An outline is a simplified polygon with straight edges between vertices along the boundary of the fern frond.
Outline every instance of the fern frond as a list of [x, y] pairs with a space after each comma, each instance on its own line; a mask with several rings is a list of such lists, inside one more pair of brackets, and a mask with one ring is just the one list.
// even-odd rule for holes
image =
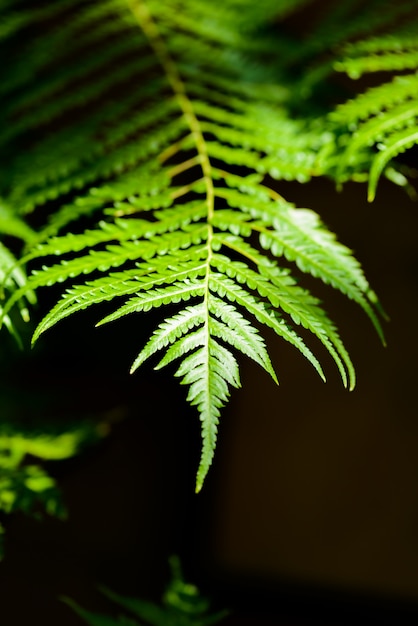
[[[271, 305], [276, 309], [282, 309], [296, 325], [301, 325], [312, 333], [322, 342], [333, 358], [340, 372], [344, 385], [349, 384], [350, 389], [354, 389], [355, 381], [355, 375], [352, 363], [332, 323], [327, 317], [318, 300], [307, 291], [299, 287], [288, 271], [282, 269], [271, 263], [266, 263], [264, 259], [259, 264], [259, 275], [243, 263], [231, 262], [226, 258], [222, 259], [218, 254], [214, 260], [215, 267], [221, 268], [227, 276], [233, 277], [241, 284], [246, 284], [257, 291], [261, 297], [266, 297]], [[243, 250], [242, 241], [234, 239], [234, 249]], [[254, 250], [251, 256], [258, 253]], [[347, 381], [346, 368], [348, 375]]]
[[[19, 510], [27, 514], [33, 514], [38, 517], [43, 509], [50, 515], [65, 517], [65, 511], [55, 479], [46, 472], [39, 464], [29, 463], [29, 458], [41, 460], [54, 461], [70, 458], [78, 454], [82, 446], [91, 441], [95, 441], [105, 433], [99, 427], [86, 422], [80, 424], [76, 427], [67, 425], [65, 432], [62, 424], [53, 432], [41, 428], [31, 429], [17, 427], [12, 420], [8, 423], [3, 411], [0, 427], [0, 511], [2, 515], [14, 513]], [[0, 530], [0, 560], [2, 557], [2, 530]]]
[[[418, 42], [416, 36], [395, 31], [395, 33], [373, 37], [348, 44], [344, 47], [343, 58], [337, 61], [334, 66], [337, 71], [345, 72], [351, 79], [356, 79], [367, 73], [381, 71], [404, 71], [418, 68]], [[405, 5], [399, 4], [401, 8], [405, 9]]]
[[[358, 303], [370, 317], [379, 333], [381, 333], [379, 321], [374, 313], [367, 296], [370, 289], [358, 262], [353, 258], [347, 248], [336, 241], [332, 234], [324, 230], [318, 217], [314, 212], [300, 209], [295, 210], [284, 202], [273, 203], [253, 198], [249, 201], [242, 193], [230, 189], [219, 192], [231, 206], [239, 206], [242, 211], [247, 212], [257, 220], [243, 222], [244, 234], [249, 235], [249, 229], [259, 234], [261, 247], [270, 251], [277, 257], [284, 255], [289, 261], [295, 261], [301, 271], [310, 273], [328, 283]], [[215, 224], [222, 228], [226, 228], [235, 234], [236, 226], [231, 216], [218, 223], [215, 215]]]
[[183, 360], [175, 375], [182, 378], [181, 383], [190, 385], [187, 401], [198, 409], [202, 426], [202, 438], [203, 442], [200, 462], [196, 479], [196, 492], [200, 491], [209, 468], [212, 462], [216, 445], [217, 433], [217, 427], [219, 422], [220, 410], [225, 404], [229, 397], [228, 384], [238, 388], [240, 384], [237, 361], [230, 351], [226, 349], [203, 331], [201, 339], [204, 343], [201, 347]]
[[[197, 587], [184, 579], [181, 566], [177, 556], [170, 557], [171, 579], [162, 597], [161, 603], [157, 604], [142, 599], [122, 596], [101, 586], [100, 591], [109, 599], [121, 608], [140, 619], [140, 623], [152, 626], [209, 626], [219, 622], [227, 615], [227, 610], [215, 613], [209, 613], [210, 605], [208, 600], [202, 595]], [[79, 617], [92, 626], [121, 626], [121, 624], [138, 624], [125, 615], [115, 618], [87, 611], [67, 597], [62, 600], [71, 607]]]
[[[8, 330], [20, 344], [20, 339], [16, 324], [9, 312], [11, 307], [3, 305], [3, 300], [12, 298], [16, 294], [20, 295], [15, 299], [19, 301], [19, 310], [20, 316], [25, 322], [29, 321], [30, 316], [29, 311], [29, 305], [35, 304], [36, 298], [34, 291], [27, 286], [27, 279], [26, 274], [18, 264], [17, 260], [6, 246], [0, 242], [0, 283], [2, 287], [0, 310], [0, 315], [4, 324]], [[20, 292], [23, 289], [24, 295]]]
[[37, 237], [36, 233], [29, 225], [13, 212], [9, 205], [3, 203], [0, 198], [0, 234], [17, 238], [29, 245], [36, 241]]
[[[418, 101], [416, 97], [417, 75], [403, 77], [381, 86], [367, 91], [356, 99], [340, 106], [329, 118], [338, 122], [343, 131], [341, 142], [343, 151], [336, 169], [336, 179], [343, 180], [348, 170], [363, 160], [365, 165], [370, 167], [368, 196], [369, 202], [374, 199], [379, 178], [385, 168], [401, 153], [417, 144], [418, 120]], [[369, 155], [364, 159], [365, 150], [369, 150]]]
[[[27, 67], [16, 61], [20, 74], [3, 87], [7, 102], [3, 118], [15, 121], [2, 129], [0, 149], [11, 154], [8, 170], [0, 184], [17, 215], [35, 213], [41, 223], [36, 239], [28, 241], [22, 261], [34, 268], [27, 282], [11, 296], [4, 313], [31, 290], [62, 283], [67, 286], [60, 299], [39, 324], [32, 340], [77, 311], [106, 302], [114, 308], [98, 324], [106, 324], [140, 312], [160, 310], [162, 319], [134, 361], [131, 371], [158, 354], [157, 369], [177, 360], [176, 374], [189, 389], [187, 399], [199, 412], [202, 431], [202, 451], [196, 487], [199, 491], [213, 458], [221, 409], [229, 399], [230, 389], [240, 387], [237, 353], [250, 357], [278, 382], [261, 333], [265, 326], [297, 349], [326, 380], [314, 346], [322, 344], [335, 362], [345, 386], [354, 387], [354, 368], [334, 325], [315, 296], [296, 281], [308, 274], [342, 292], [361, 306], [382, 336], [375, 298], [360, 267], [348, 248], [337, 242], [314, 212], [289, 205], [271, 186], [268, 178], [303, 181], [335, 170], [343, 122], [332, 121], [332, 126], [290, 114], [291, 86], [273, 84], [271, 77], [277, 51], [272, 37], [265, 37], [265, 27], [272, 28], [274, 16], [305, 5], [305, 0], [289, 0], [280, 7], [272, 0], [250, 5], [244, 0], [228, 0], [218, 7], [203, 0], [188, 0], [180, 5], [177, 0], [109, 0], [101, 5], [75, 2], [62, 36], [48, 21], [45, 34], [57, 49], [56, 64], [43, 57], [43, 45], [35, 39], [34, 54]], [[73, 57], [67, 47], [72, 37], [78, 38]], [[15, 143], [28, 148], [13, 153]], [[170, 306], [170, 316], [164, 320], [164, 307]], [[361, 169], [356, 160], [352, 171]]]
[[364, 56], [368, 54], [375, 54], [392, 52], [401, 53], [405, 51], [417, 49], [418, 45], [417, 36], [413, 34], [414, 26], [413, 22], [408, 21], [406, 28], [396, 29], [396, 34], [392, 33], [379, 36], [374, 36], [369, 39], [363, 39], [359, 41], [348, 43], [344, 48], [345, 54], [351, 58]]
[[334, 54], [338, 55], [342, 49], [348, 49], [354, 39], [354, 45], [360, 40], [367, 41], [386, 31], [393, 29], [394, 25], [405, 20], [416, 20], [416, 3], [412, 0], [395, 3], [390, 0], [383, 1], [373, 0], [365, 3], [360, 0], [342, 0], [330, 4], [324, 9], [318, 1], [317, 7], [321, 12], [321, 19], [314, 21], [313, 25], [308, 29], [308, 36], [301, 41], [293, 41], [293, 45], [288, 45], [285, 65], [293, 70], [301, 68], [301, 76], [300, 87], [303, 91], [310, 90], [313, 84], [322, 82], [331, 73], [335, 59]]
[[[219, 299], [212, 296], [209, 301], [209, 310], [212, 314], [211, 322], [211, 331], [214, 336], [224, 341], [237, 350], [242, 352], [251, 358], [268, 372], [276, 383], [278, 382], [276, 375], [265, 347], [265, 343], [257, 331], [238, 310]], [[216, 316], [218, 320], [212, 317]]]
[[343, 0], [333, 6], [326, 17], [319, 22], [319, 26], [312, 39], [323, 47], [342, 45], [354, 38], [363, 40], [374, 37], [376, 32], [392, 29], [393, 25], [416, 14], [416, 3], [412, 0], [395, 3], [390, 0], [371, 0], [366, 4], [360, 1]]
[[383, 84], [369, 88], [337, 107], [329, 116], [329, 120], [336, 123], [342, 157], [336, 169], [336, 180], [343, 181], [348, 171], [361, 161], [369, 170], [369, 182], [368, 197], [370, 201], [374, 200], [378, 179], [387, 167], [388, 176], [402, 184], [408, 183], [402, 175], [396, 175], [397, 166], [394, 160], [397, 156], [417, 144], [418, 116], [417, 86], [418, 82], [418, 41], [415, 33], [418, 20], [416, 5], [412, 7], [409, 2], [393, 5], [396, 19], [375, 32], [371, 31], [369, 37], [360, 36], [356, 41], [345, 43], [333, 64], [336, 71], [345, 73], [350, 78], [354, 80], [371, 73], [390, 73], [389, 78], [383, 74]]
[[[176, 280], [185, 282], [188, 288], [190, 278], [204, 270], [198, 265], [185, 263], [173, 258], [176, 262], [175, 271], [170, 263], [170, 257], [164, 257], [163, 264], [168, 263], [168, 269], [172, 270], [167, 277], [167, 270], [162, 272], [160, 267], [146, 263], [134, 270], [118, 273], [112, 273], [107, 277], [88, 282], [84, 285], [78, 285], [68, 290], [59, 302], [51, 310], [38, 326], [33, 337], [34, 343], [41, 334], [61, 320], [76, 312], [95, 304], [136, 293], [142, 289], [147, 293], [158, 285]], [[160, 290], [131, 301], [109, 316], [103, 319], [100, 324], [117, 319], [136, 310], [149, 310], [153, 305], [160, 306], [166, 297], [166, 304], [169, 300], [167, 293]], [[193, 295], [193, 289], [189, 290], [185, 288], [183, 294], [185, 300]], [[167, 285], [167, 291], [174, 296], [174, 291], [170, 292], [171, 285]], [[181, 293], [181, 282], [179, 282], [179, 288], [178, 292]], [[196, 290], [200, 287], [196, 285]]]
[[346, 124], [350, 127], [355, 127], [360, 120], [366, 119], [370, 116], [375, 115], [400, 103], [409, 101], [415, 97], [418, 87], [418, 73], [399, 76], [395, 76], [391, 81], [372, 88], [358, 95], [357, 97], [337, 106], [335, 110], [330, 113], [330, 119], [335, 122], [341, 124]]
[[388, 52], [379, 54], [375, 54], [362, 57], [350, 58], [340, 61], [335, 64], [335, 70], [347, 73], [350, 78], [355, 79], [361, 78], [362, 74], [381, 71], [392, 71], [415, 70], [418, 68], [418, 51], [414, 50], [407, 52], [403, 50], [399, 52]]
[[373, 160], [370, 172], [369, 183], [369, 190], [368, 197], [369, 201], [373, 201], [376, 191], [378, 181], [381, 174], [385, 167], [390, 161], [394, 157], [418, 144], [418, 125], [414, 125], [413, 127], [394, 133], [377, 146], [381, 151]]
[[[36, 303], [35, 291], [28, 286], [26, 273], [18, 261], [12, 250], [0, 241], [0, 315], [6, 327], [20, 344], [20, 339], [17, 321], [13, 315], [9, 315], [11, 307], [6, 307], [4, 302], [19, 293], [15, 301], [19, 300], [19, 313], [22, 320], [28, 323], [30, 316], [28, 308]], [[13, 239], [21, 240], [29, 245], [36, 237], [35, 233], [20, 217], [16, 216], [8, 205], [0, 200], [0, 234]]]
[[136, 359], [131, 368], [132, 372], [136, 370], [143, 362], [157, 352], [172, 344], [178, 339], [186, 334], [196, 326], [203, 324], [205, 320], [205, 309], [202, 302], [194, 306], [187, 307], [182, 311], [171, 318], [166, 319], [154, 332], [151, 338]]

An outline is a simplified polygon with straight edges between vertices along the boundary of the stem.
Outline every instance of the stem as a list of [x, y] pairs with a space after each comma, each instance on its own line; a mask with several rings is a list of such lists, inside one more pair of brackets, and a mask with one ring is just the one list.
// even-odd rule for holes
[[[196, 148], [197, 155], [194, 162], [186, 161], [189, 166], [199, 163], [202, 170], [204, 183], [206, 191], [207, 213], [207, 255], [204, 298], [206, 305], [206, 317], [205, 321], [206, 333], [206, 349], [208, 361], [206, 386], [206, 390], [210, 395], [210, 318], [208, 302], [210, 296], [209, 281], [210, 283], [213, 235], [214, 237], [212, 222], [214, 216], [215, 194], [212, 169], [201, 125], [194, 111], [193, 105], [187, 94], [185, 84], [161, 37], [157, 27], [144, 0], [127, 0], [129, 7], [150, 44], [164, 71], [191, 132]], [[170, 148], [162, 154], [164, 159], [171, 155]], [[202, 484], [201, 478], [196, 485], [196, 492], [200, 491]], [[177, 141], [174, 150], [176, 151], [182, 147]]]
[[[149, 42], [164, 71], [189, 127], [195, 143], [198, 159], [202, 169], [206, 192], [208, 219], [208, 237], [207, 241], [208, 251], [208, 257], [205, 294], [205, 300], [209, 295], [209, 281], [210, 265], [212, 254], [212, 248], [213, 228], [211, 224], [214, 215], [215, 197], [212, 169], [205, 141], [200, 123], [194, 111], [193, 105], [187, 94], [185, 84], [181, 77], [176, 65], [171, 57], [149, 10], [144, 0], [126, 0], [131, 11]], [[175, 147], [178, 148], [178, 142]]]
[[214, 198], [215, 198], [212, 174], [212, 168], [200, 123], [195, 114], [193, 106], [186, 92], [185, 84], [180, 75], [176, 65], [169, 53], [161, 37], [157, 27], [150, 13], [146, 4], [143, 0], [136, 2], [133, 0], [127, 0], [130, 9], [148, 40], [162, 66], [193, 136], [204, 177], [206, 188], [206, 193], [208, 205], [208, 220], [210, 224], [214, 210]]

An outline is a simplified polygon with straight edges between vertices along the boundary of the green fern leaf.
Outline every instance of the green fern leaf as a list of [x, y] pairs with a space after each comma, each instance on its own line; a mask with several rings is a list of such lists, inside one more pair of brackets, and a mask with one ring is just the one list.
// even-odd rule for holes
[[210, 321], [211, 332], [214, 336], [219, 338], [250, 357], [268, 372], [276, 383], [278, 382], [276, 375], [265, 347], [264, 342], [257, 331], [238, 310], [219, 299], [212, 296], [209, 301], [209, 311], [223, 322], [222, 323], [212, 317]]
[[266, 303], [252, 295], [235, 282], [221, 274], [212, 277], [211, 284], [211, 289], [220, 296], [238, 304], [245, 308], [261, 323], [274, 330], [276, 334], [290, 343], [300, 351], [315, 368], [323, 380], [325, 379], [322, 369], [318, 361], [311, 351], [305, 344], [301, 337], [282, 319], [276, 311]]
[[383, 170], [389, 161], [394, 157], [417, 144], [418, 142], [418, 127], [415, 126], [393, 134], [381, 145], [382, 151], [374, 158], [370, 172], [368, 198], [370, 202], [374, 199], [379, 178]]
[[204, 323], [206, 313], [202, 302], [198, 305], [187, 307], [182, 311], [171, 318], [166, 319], [154, 332], [152, 336], [135, 361], [132, 366], [131, 371], [135, 371], [142, 363], [156, 352], [165, 348], [197, 326]]
[[[10, 313], [13, 304], [18, 300], [19, 315], [24, 322], [28, 322], [30, 318], [30, 305], [36, 304], [36, 296], [34, 291], [28, 284], [28, 280], [26, 274], [11, 251], [0, 241], [0, 283], [1, 287], [0, 300], [0, 316], [4, 325], [20, 345], [21, 341], [16, 321]], [[18, 219], [13, 216], [10, 218], [5, 209], [3, 213], [3, 218], [5, 222], [4, 231], [9, 235], [21, 236], [29, 240], [33, 235], [33, 231]], [[6, 298], [11, 305], [5, 303]]]
[[[38, 326], [33, 336], [33, 342], [36, 342], [41, 334], [66, 317], [91, 305], [114, 299], [116, 297], [138, 292], [141, 283], [137, 281], [138, 272], [134, 271], [129, 274], [114, 275], [85, 285], [68, 290], [66, 294], [62, 299], [47, 315]], [[157, 278], [146, 278], [142, 286], [146, 293], [138, 295], [114, 313], [101, 320], [100, 324], [112, 321], [130, 313], [148, 310], [172, 302], [178, 302], [187, 300], [202, 291], [201, 285], [197, 283], [185, 283], [179, 282], [164, 288], [152, 288], [157, 284], [167, 282], [166, 276], [157, 276]], [[191, 272], [187, 271], [181, 273], [188, 274]]]
[[190, 385], [187, 399], [191, 405], [196, 406], [199, 412], [202, 428], [202, 437], [203, 443], [200, 463], [197, 474], [196, 483], [196, 492], [200, 491], [209, 468], [212, 462], [216, 445], [217, 429], [221, 409], [227, 401], [229, 396], [228, 383], [236, 388], [240, 386], [238, 370], [238, 365], [232, 354], [213, 339], [205, 332], [203, 338], [205, 342], [203, 346], [192, 354], [184, 359], [175, 375], [182, 378], [181, 383]]
[[[339, 141], [343, 154], [336, 171], [336, 179], [343, 182], [350, 168], [370, 168], [368, 195], [370, 201], [374, 200], [378, 179], [390, 161], [403, 151], [416, 145], [418, 106], [416, 94], [418, 61], [418, 46], [415, 34], [418, 16], [409, 2], [399, 4], [399, 13], [411, 13], [408, 20], [401, 20], [387, 27], [388, 32], [379, 32], [367, 38], [348, 43], [342, 48], [342, 57], [334, 62], [334, 69], [339, 72], [345, 72], [351, 79], [356, 79], [366, 74], [380, 72], [403, 73], [414, 70], [413, 74], [395, 75], [391, 81], [369, 89], [337, 107], [330, 115], [329, 119], [336, 122], [342, 134]], [[397, 169], [394, 161], [387, 170], [388, 177], [399, 184], [406, 185], [407, 181]], [[379, 152], [376, 156], [376, 148]]]
[[[28, 240], [22, 262], [33, 268], [27, 282], [13, 292], [3, 312], [6, 317], [12, 306], [33, 291], [63, 282], [65, 292], [36, 328], [33, 341], [48, 329], [78, 311], [106, 302], [114, 307], [98, 324], [122, 320], [125, 316], [159, 309], [163, 318], [132, 364], [132, 371], [158, 354], [156, 370], [177, 360], [176, 376], [189, 388], [187, 399], [200, 413], [203, 445], [196, 486], [200, 491], [214, 454], [221, 410], [232, 389], [240, 386], [237, 353], [247, 355], [278, 381], [261, 334], [265, 326], [297, 349], [325, 381], [324, 371], [315, 353], [315, 342], [323, 345], [335, 362], [345, 386], [354, 387], [354, 368], [334, 325], [315, 296], [298, 284], [306, 273], [342, 292], [362, 307], [382, 337], [377, 302], [360, 267], [348, 248], [337, 242], [314, 212], [289, 205], [269, 183], [270, 178], [303, 181], [324, 173], [334, 175], [338, 168], [338, 150], [347, 138], [347, 118], [357, 124], [367, 110], [391, 99], [400, 106], [384, 119], [384, 133], [396, 131], [414, 115], [400, 111], [413, 96], [413, 79], [407, 79], [403, 98], [397, 100], [392, 90], [377, 93], [361, 106], [336, 110], [334, 118], [299, 117], [291, 112], [292, 86], [275, 84], [271, 77], [286, 75], [273, 37], [264, 37], [275, 17], [302, 6], [305, 0], [288, 0], [280, 7], [272, 0], [250, 5], [244, 0], [228, 0], [219, 7], [202, 0], [186, 0], [180, 12], [177, 0], [109, 0], [103, 3], [76, 3], [68, 6], [68, 21], [61, 36], [41, 14], [46, 39], [57, 47], [56, 64], [45, 58], [42, 44], [34, 37], [25, 44], [25, 64], [15, 58], [16, 76], [2, 85], [7, 104], [1, 133], [0, 150], [13, 156], [0, 185], [16, 214], [28, 216], [32, 211], [42, 224], [35, 238]], [[362, 158], [348, 164], [344, 176], [364, 174], [369, 158], [369, 142], [358, 138]], [[365, 130], [374, 142], [378, 136], [371, 123]], [[19, 25], [9, 27], [11, 41], [16, 35]], [[12, 148], [16, 143], [28, 148], [15, 154]], [[170, 316], [164, 320], [164, 307], [170, 306]], [[74, 38], [74, 56], [68, 46]]]
[[358, 95], [355, 99], [351, 99], [344, 103], [339, 105], [334, 111], [330, 113], [330, 119], [340, 124], [346, 124], [350, 127], [356, 126], [358, 121], [367, 118], [371, 115], [375, 115], [386, 109], [415, 97], [418, 86], [418, 73], [400, 76], [395, 76], [391, 81], [372, 88]]
[[400, 71], [417, 69], [418, 65], [418, 51], [412, 51], [408, 52], [402, 51], [401, 53], [397, 52], [389, 52], [354, 58], [349, 58], [340, 61], [335, 64], [335, 70], [347, 73], [350, 78], [355, 79], [360, 78], [363, 74], [381, 71]]
[[[353, 365], [332, 323], [319, 305], [319, 301], [308, 292], [299, 287], [286, 270], [280, 270], [275, 264], [260, 264], [260, 274], [258, 275], [243, 263], [231, 262], [227, 258], [221, 259], [218, 254], [214, 260], [215, 267], [221, 268], [230, 277], [235, 277], [240, 284], [246, 283], [251, 289], [256, 289], [260, 296], [265, 297], [275, 309], [281, 308], [291, 319], [295, 324], [300, 325], [312, 332], [324, 345], [334, 360], [338, 368], [345, 386], [349, 383], [350, 390], [354, 388], [355, 382], [355, 374]], [[235, 245], [235, 249], [240, 249], [239, 245]], [[349, 376], [347, 380], [346, 369]]]

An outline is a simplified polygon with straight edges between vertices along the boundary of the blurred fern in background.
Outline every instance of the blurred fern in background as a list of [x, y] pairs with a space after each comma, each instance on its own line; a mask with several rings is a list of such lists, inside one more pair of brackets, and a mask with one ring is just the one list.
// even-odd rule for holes
[[210, 612], [210, 605], [208, 600], [202, 595], [196, 586], [185, 581], [183, 575], [178, 557], [174, 556], [170, 558], [171, 574], [171, 579], [164, 593], [160, 604], [156, 604], [143, 599], [123, 597], [107, 589], [101, 588], [102, 593], [118, 606], [141, 620], [141, 623], [123, 614], [115, 618], [85, 610], [71, 599], [67, 598], [62, 598], [84, 621], [92, 626], [116, 626], [124, 624], [135, 626], [142, 624], [149, 626], [207, 626], [220, 622], [227, 615], [227, 611]]

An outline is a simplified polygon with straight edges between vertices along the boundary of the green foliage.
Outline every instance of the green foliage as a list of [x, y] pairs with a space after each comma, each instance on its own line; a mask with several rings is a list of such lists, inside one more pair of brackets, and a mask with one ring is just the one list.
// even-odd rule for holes
[[[6, 294], [12, 293], [17, 288], [24, 288], [26, 293], [19, 302], [19, 312], [20, 318], [24, 321], [29, 321], [29, 305], [36, 303], [36, 297], [34, 291], [30, 289], [26, 289], [27, 284], [25, 271], [18, 263], [16, 258], [10, 249], [0, 241], [0, 283], [1, 287], [0, 312], [4, 325], [20, 344], [20, 337], [18, 333], [18, 324], [10, 315], [4, 314], [1, 302], [6, 298]], [[15, 215], [11, 208], [0, 201], [0, 233], [5, 236], [14, 237], [29, 244], [35, 239], [35, 232], [17, 215]]]
[[[188, 389], [188, 401], [199, 410], [203, 442], [196, 487], [200, 491], [214, 454], [221, 409], [228, 400], [231, 388], [240, 386], [237, 353], [251, 358], [278, 381], [261, 333], [266, 327], [296, 348], [325, 380], [317, 348], [322, 343], [335, 362], [345, 386], [354, 388], [354, 368], [335, 325], [304, 280], [307, 274], [348, 296], [366, 312], [382, 339], [378, 301], [350, 250], [339, 242], [312, 210], [298, 208], [279, 195], [280, 179], [302, 182], [324, 175], [339, 183], [368, 180], [370, 200], [374, 198], [379, 177], [383, 174], [400, 184], [409, 185], [406, 166], [394, 158], [418, 142], [416, 6], [414, 2], [370, 2], [365, 6], [346, 0], [334, 2], [302, 37], [287, 31], [287, 17], [318, 8], [318, 2], [227, 0], [220, 5], [201, 0], [65, 0], [59, 3], [4, 2], [0, 2], [0, 50], [8, 62], [1, 67], [0, 153], [5, 164], [0, 176], [0, 192], [8, 217], [0, 223], [11, 251], [4, 247], [4, 323], [12, 330], [15, 305], [20, 306], [24, 319], [40, 288], [64, 284], [62, 295], [36, 328], [33, 339], [73, 313], [102, 304], [107, 312], [98, 324], [106, 324], [134, 314], [152, 312], [157, 326], [131, 366], [133, 371], [158, 354], [157, 368], [176, 362], [175, 374]], [[385, 71], [383, 84], [336, 87], [335, 78], [342, 72], [353, 78]], [[16, 266], [11, 252], [21, 260]], [[26, 280], [23, 266], [30, 268]]]
[[388, 163], [395, 157], [416, 144], [418, 139], [417, 129], [418, 111], [417, 87], [418, 75], [418, 40], [416, 36], [403, 37], [391, 35], [358, 42], [347, 46], [344, 51], [346, 56], [334, 65], [337, 71], [345, 72], [351, 79], [357, 79], [365, 73], [395, 71], [404, 73], [383, 84], [373, 88], [341, 105], [330, 116], [331, 120], [347, 125], [350, 131], [350, 136], [338, 169], [342, 172], [356, 159], [356, 155], [365, 147], [376, 146], [379, 152], [375, 155], [371, 164], [369, 179], [369, 201], [375, 197], [378, 180]]
[[163, 596], [161, 606], [145, 600], [136, 598], [126, 598], [107, 589], [101, 589], [106, 596], [120, 607], [141, 620], [141, 623], [124, 615], [115, 618], [90, 612], [82, 608], [69, 598], [63, 599], [84, 621], [92, 626], [119, 626], [123, 625], [138, 626], [143, 623], [152, 626], [208, 626], [219, 622], [227, 615], [226, 611], [214, 613], [209, 613], [210, 606], [208, 600], [202, 596], [195, 585], [185, 582], [183, 576], [178, 558], [173, 556], [170, 560], [172, 575], [171, 580]]
[[[10, 514], [18, 510], [39, 517], [42, 510], [51, 515], [65, 518], [65, 509], [55, 480], [41, 465], [27, 462], [28, 457], [40, 459], [48, 461], [65, 459], [74, 456], [79, 450], [80, 446], [88, 440], [97, 439], [98, 433], [94, 432], [89, 424], [85, 423], [73, 429], [58, 433], [19, 430], [7, 424], [0, 425], [0, 513], [5, 514]], [[2, 544], [3, 528], [0, 524], [0, 558], [2, 555]]]

